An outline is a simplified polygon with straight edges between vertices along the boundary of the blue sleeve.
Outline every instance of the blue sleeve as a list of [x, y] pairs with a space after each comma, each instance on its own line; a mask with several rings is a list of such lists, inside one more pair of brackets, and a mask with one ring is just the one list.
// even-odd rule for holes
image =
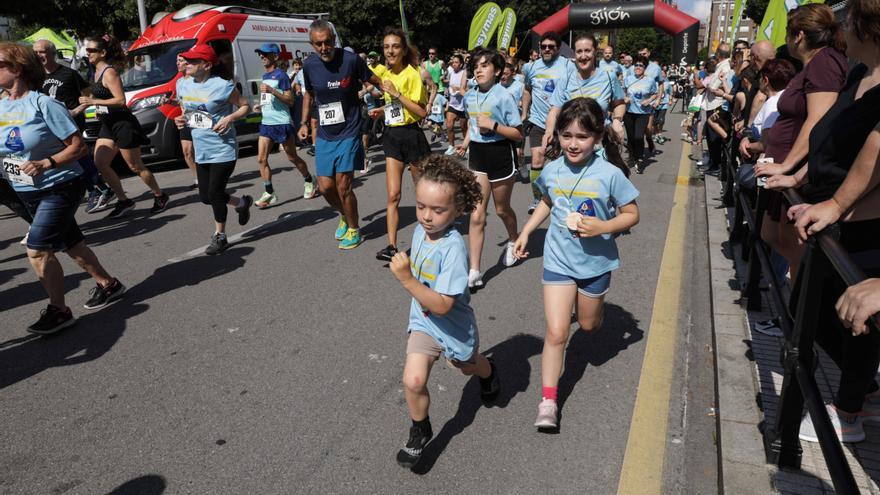
[[226, 80], [220, 79], [224, 84], [220, 88], [218, 96], [218, 100], [227, 101], [232, 93], [235, 89], [234, 83], [230, 80]]
[[278, 80], [278, 88], [276, 88], [280, 91], [286, 91], [291, 90], [292, 87], [290, 79], [288, 75], [281, 70], [281, 74]]
[[302, 81], [303, 91], [313, 91], [311, 81], [306, 70], [305, 62], [300, 72], [302, 75]]
[[522, 125], [520, 113], [516, 101], [512, 95], [505, 90], [502, 90], [503, 95], [499, 102], [500, 103], [501, 111], [505, 121], [505, 125], [512, 127], [518, 127]]
[[58, 139], [63, 141], [79, 131], [68, 110], [62, 103], [48, 96], [39, 96], [37, 100], [37, 104], [48, 128]]
[[532, 67], [532, 63], [531, 62], [524, 65], [522, 70], [523, 82], [525, 88], [531, 88], [531, 76], [530, 72]]
[[611, 178], [610, 190], [610, 194], [616, 205], [621, 206], [629, 204], [635, 201], [638, 197], [640, 193], [632, 183], [616, 166]]
[[616, 64], [616, 68], [615, 73], [616, 74], [620, 75], [623, 74], [623, 66], [619, 64]]
[[611, 90], [611, 101], [622, 100], [626, 97], [623, 89], [619, 81], [616, 77], [609, 76], [610, 80]]
[[571, 75], [569, 74], [562, 80], [562, 84], [556, 86], [550, 98], [549, 103], [551, 107], [561, 107], [569, 100], [568, 95], [568, 86], [571, 80]]
[[551, 162], [550, 164], [546, 164], [542, 171], [540, 175], [534, 182], [535, 186], [539, 189], [543, 196], [549, 197], [549, 186], [547, 183], [549, 175], [548, 169], [549, 170], [553, 168], [553, 163]]
[[466, 250], [463, 242], [448, 242], [448, 246], [443, 246], [442, 258], [441, 265], [437, 274], [434, 289], [438, 293], [453, 297], [461, 295], [467, 290], [468, 268], [469, 267]]

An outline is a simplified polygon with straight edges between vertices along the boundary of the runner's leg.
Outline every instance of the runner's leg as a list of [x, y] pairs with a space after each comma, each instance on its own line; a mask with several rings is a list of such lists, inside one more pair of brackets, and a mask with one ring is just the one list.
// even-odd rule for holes
[[387, 192], [386, 213], [387, 235], [389, 245], [397, 247], [397, 231], [399, 223], [399, 213], [398, 209], [401, 196], [401, 187], [404, 165], [402, 162], [394, 158], [386, 157], [386, 188]]
[[541, 360], [542, 380], [542, 387], [557, 387], [561, 373], [564, 357], [564, 351], [568, 340], [571, 323], [571, 313], [577, 299], [577, 286], [573, 283], [566, 285], [556, 285], [544, 284], [543, 289], [546, 324], [546, 330]]
[[125, 201], [128, 199], [122, 186], [119, 177], [112, 168], [112, 162], [118, 151], [114, 141], [110, 139], [99, 138], [96, 142], [94, 154], [95, 165], [99, 172], [106, 182], [116, 195], [119, 201]]
[[470, 253], [470, 270], [480, 271], [481, 263], [481, 255], [484, 243], [484, 233], [486, 217], [486, 213], [489, 199], [492, 189], [487, 175], [482, 173], [476, 173], [475, 176], [481, 190], [481, 201], [471, 213], [468, 234], [468, 241]]
[[141, 156], [141, 152], [139, 148], [133, 148], [131, 149], [119, 149], [120, 153], [131, 171], [137, 175], [148, 187], [152, 191], [154, 196], [159, 197], [164, 194], [158, 185], [154, 176], [144, 165]]
[[350, 229], [359, 229], [359, 220], [357, 199], [352, 187], [353, 172], [346, 172], [344, 173], [336, 173], [335, 178], [336, 186], [344, 215]]

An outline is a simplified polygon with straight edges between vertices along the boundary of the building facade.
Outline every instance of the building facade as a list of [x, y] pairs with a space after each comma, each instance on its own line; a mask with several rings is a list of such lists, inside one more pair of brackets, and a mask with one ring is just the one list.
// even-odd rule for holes
[[711, 10], [708, 28], [704, 34], [705, 46], [708, 46], [710, 53], [714, 50], [721, 41], [728, 41], [741, 39], [752, 43], [757, 33], [758, 26], [752, 20], [746, 16], [744, 12], [741, 14], [739, 22], [734, 33], [731, 29], [734, 23], [735, 0], [712, 0]]

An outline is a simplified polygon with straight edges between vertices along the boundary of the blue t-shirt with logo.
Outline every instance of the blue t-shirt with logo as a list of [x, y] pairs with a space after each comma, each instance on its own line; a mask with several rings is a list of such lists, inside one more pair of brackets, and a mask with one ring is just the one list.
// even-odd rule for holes
[[[271, 101], [271, 104], [261, 104], [262, 124], [267, 125], [290, 125], [290, 107], [272, 94], [265, 95], [261, 95], [261, 100], [266, 99]], [[263, 83], [281, 92], [290, 91], [292, 87], [288, 74], [277, 68], [272, 71], [263, 74], [262, 79]]]
[[[21, 98], [14, 100], [7, 98], [0, 100], [0, 157], [9, 157], [11, 162], [44, 160], [67, 147], [62, 141], [79, 131], [68, 110], [62, 103], [38, 92], [31, 90]], [[59, 163], [57, 168], [45, 171], [39, 175], [33, 177], [34, 186], [13, 181], [10, 182], [14, 190], [20, 192], [29, 192], [48, 189], [75, 178], [83, 173], [78, 161]]]
[[555, 107], [560, 107], [569, 100], [586, 97], [594, 99], [602, 108], [603, 112], [607, 112], [611, 102], [624, 99], [624, 93], [617, 78], [613, 73], [600, 70], [595, 70], [592, 76], [588, 80], [581, 79], [579, 71], [572, 72], [564, 82], [557, 87], [550, 100], [550, 106]]
[[[200, 83], [193, 78], [179, 78], [176, 84], [176, 90], [184, 110], [184, 115], [187, 119], [187, 125], [191, 130], [196, 163], [204, 164], [230, 162], [237, 159], [238, 148], [235, 129], [234, 125], [230, 125], [224, 134], [219, 134], [212, 129], [221, 119], [233, 112], [233, 105], [228, 101], [235, 88], [233, 82], [214, 75]], [[193, 125], [194, 121], [207, 123], [209, 118], [211, 127], [199, 128]]]
[[652, 79], [658, 84], [665, 82], [665, 78], [662, 75], [662, 69], [658, 64], [653, 62], [649, 62], [644, 72], [646, 78]]
[[598, 67], [601, 71], [609, 73], [615, 77], [618, 77], [618, 75], [623, 74], [623, 66], [617, 62], [613, 60], [609, 62], [605, 61], [604, 58], [599, 61]]
[[512, 95], [497, 82], [486, 92], [481, 92], [478, 87], [468, 90], [464, 98], [465, 110], [469, 117], [469, 137], [471, 142], [486, 143], [502, 141], [507, 139], [493, 131], [482, 133], [477, 124], [478, 115], [485, 115], [501, 125], [513, 127], [518, 127], [522, 125], [520, 111]]
[[584, 166], [573, 166], [562, 156], [546, 164], [540, 176], [535, 183], [545, 197], [549, 198], [552, 205], [550, 219], [544, 246], [544, 269], [579, 279], [595, 277], [619, 268], [619, 255], [613, 235], [609, 234], [587, 238], [574, 237], [568, 228], [565, 220], [570, 212], [582, 212], [590, 210], [599, 220], [609, 220], [620, 207], [634, 202], [640, 193], [619, 168], [595, 153]]
[[658, 90], [657, 83], [654, 79], [645, 76], [638, 78], [634, 76], [630, 76], [625, 79], [624, 84], [626, 93], [630, 98], [630, 102], [627, 108], [627, 112], [637, 114], [648, 114], [653, 113], [654, 109], [651, 105], [642, 106], [642, 102], [646, 102], [656, 94]]
[[[302, 70], [305, 90], [313, 92], [320, 115], [312, 115], [319, 119], [318, 138], [330, 141], [336, 141], [359, 136], [362, 118], [358, 93], [365, 82], [369, 81], [373, 74], [365, 62], [356, 54], [337, 48], [332, 61], [326, 64], [315, 52], [305, 60]], [[321, 123], [321, 112], [324, 105], [326, 110], [341, 105], [344, 122], [326, 125]]]
[[572, 71], [576, 71], [574, 64], [569, 60], [563, 57], [559, 57], [548, 65], [541, 58], [524, 66], [523, 73], [525, 77], [525, 86], [531, 89], [531, 101], [528, 121], [542, 128], [546, 128], [546, 120], [550, 107], [550, 99], [557, 86], [563, 83]]
[[522, 99], [524, 91], [524, 84], [520, 81], [514, 78], [508, 86], [501, 85], [504, 89], [508, 91], [513, 97], [518, 106], [521, 104]]
[[631, 64], [630, 66], [621, 66], [624, 80], [628, 77], [630, 76], [634, 76], [634, 68]]
[[664, 84], [664, 93], [661, 99], [660, 104], [658, 107], [658, 110], [665, 110], [669, 108], [670, 99], [672, 91], [672, 84]]
[[422, 226], [417, 224], [413, 234], [410, 263], [413, 276], [422, 284], [437, 292], [454, 298], [454, 304], [447, 314], [440, 316], [426, 311], [416, 299], [411, 300], [408, 331], [422, 331], [430, 336], [443, 347], [446, 358], [462, 361], [470, 361], [479, 343], [475, 314], [469, 303], [470, 297], [467, 280], [469, 266], [468, 257], [468, 250], [463, 238], [457, 230], [450, 228], [443, 237], [433, 243], [429, 241]]

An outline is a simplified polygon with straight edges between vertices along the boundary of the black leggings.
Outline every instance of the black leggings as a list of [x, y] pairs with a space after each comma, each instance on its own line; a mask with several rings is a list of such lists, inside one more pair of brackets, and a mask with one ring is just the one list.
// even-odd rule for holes
[[645, 131], [649, 118], [649, 114], [638, 114], [627, 112], [624, 117], [624, 124], [627, 136], [627, 142], [632, 160], [641, 160], [644, 155], [644, 151], [645, 141], [644, 143]]
[[226, 191], [228, 181], [234, 170], [236, 163], [235, 159], [232, 161], [206, 164], [198, 163], [196, 168], [197, 172], [200, 200], [201, 198], [202, 203], [211, 205], [213, 210], [214, 220], [219, 223], [225, 223], [227, 218], [228, 208], [228, 203], [231, 197]]

